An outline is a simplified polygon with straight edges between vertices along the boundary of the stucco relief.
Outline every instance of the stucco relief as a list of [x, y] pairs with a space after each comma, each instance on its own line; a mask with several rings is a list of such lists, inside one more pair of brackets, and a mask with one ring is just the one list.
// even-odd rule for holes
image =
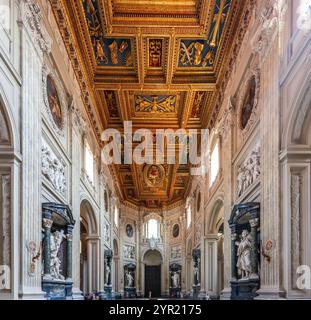
[[260, 152], [260, 145], [258, 144], [249, 154], [244, 161], [238, 168], [237, 173], [237, 197], [239, 197], [258, 179], [261, 173]]
[[135, 260], [135, 246], [129, 245], [124, 245], [123, 252], [124, 259]]
[[38, 5], [32, 1], [28, 0], [21, 1], [21, 9], [23, 21], [29, 28], [32, 38], [34, 42], [42, 52], [46, 52], [46, 53], [50, 52], [52, 42], [42, 22], [42, 15], [41, 10]]
[[180, 244], [179, 246], [175, 246], [171, 247], [171, 254], [170, 256], [171, 260], [178, 260], [182, 258], [182, 249]]
[[195, 227], [194, 240], [195, 238], [195, 246], [199, 245], [201, 241], [202, 231], [202, 223], [200, 219], [196, 224]]
[[104, 240], [106, 243], [110, 243], [110, 228], [108, 223], [104, 222], [103, 229]]
[[41, 167], [42, 173], [51, 183], [56, 191], [60, 193], [64, 196], [66, 192], [67, 188], [67, 184], [65, 172], [65, 167], [66, 169], [65, 163], [56, 156], [48, 145], [44, 141], [41, 150]]

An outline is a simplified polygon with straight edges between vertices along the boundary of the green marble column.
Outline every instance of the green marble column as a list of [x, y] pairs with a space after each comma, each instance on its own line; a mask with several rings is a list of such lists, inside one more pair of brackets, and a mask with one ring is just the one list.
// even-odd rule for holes
[[232, 232], [231, 235], [231, 276], [232, 280], [237, 280], [238, 277], [237, 272], [236, 262], [237, 252], [237, 245], [236, 247], [237, 236], [236, 229], [231, 227]]
[[45, 218], [43, 218], [44, 238], [44, 278], [48, 279], [51, 278], [51, 270], [50, 251], [50, 243], [51, 229], [53, 222], [50, 218], [52, 217], [48, 214], [47, 214]]
[[67, 281], [71, 281], [72, 277], [72, 235], [73, 225], [68, 225], [67, 228], [67, 236], [66, 234], [67, 242], [67, 262], [66, 279]]
[[258, 278], [258, 253], [257, 236], [257, 232], [259, 221], [258, 217], [249, 221], [251, 228], [251, 273], [251, 278]]

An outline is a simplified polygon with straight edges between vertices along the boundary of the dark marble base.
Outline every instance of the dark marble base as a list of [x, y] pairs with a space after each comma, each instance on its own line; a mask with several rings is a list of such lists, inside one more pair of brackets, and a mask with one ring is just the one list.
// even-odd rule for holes
[[250, 279], [246, 280], [230, 281], [231, 285], [231, 299], [234, 300], [253, 300], [258, 294], [256, 293], [259, 288], [260, 284], [260, 280], [258, 279]]
[[124, 291], [124, 298], [136, 298], [136, 288], [125, 288]]
[[170, 297], [173, 298], [180, 298], [181, 292], [181, 288], [170, 288]]
[[193, 292], [192, 296], [193, 294], [193, 299], [198, 299], [199, 297], [200, 292], [201, 288], [200, 286], [193, 286]]
[[52, 280], [43, 280], [42, 283], [42, 290], [46, 293], [45, 296], [48, 300], [72, 300], [73, 298], [72, 289], [73, 283], [72, 281]]

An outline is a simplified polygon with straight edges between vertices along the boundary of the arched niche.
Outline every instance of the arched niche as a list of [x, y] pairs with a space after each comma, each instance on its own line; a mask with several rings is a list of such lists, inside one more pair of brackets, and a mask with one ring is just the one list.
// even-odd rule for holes
[[206, 263], [204, 273], [205, 271], [205, 275], [206, 287], [208, 294], [214, 298], [219, 298], [221, 292], [224, 288], [224, 207], [223, 198], [220, 194], [216, 199], [214, 203], [210, 207], [211, 209], [207, 211], [206, 219], [205, 248]]
[[89, 201], [85, 199], [80, 203], [80, 287], [81, 291], [85, 294], [89, 294], [94, 292], [98, 292], [99, 288], [99, 244], [98, 225], [95, 213]]
[[[311, 266], [311, 214], [310, 210], [311, 206], [311, 127], [311, 72], [301, 87], [298, 97], [289, 108], [290, 112], [282, 137], [282, 149], [280, 154], [281, 170], [281, 211], [283, 215], [282, 233], [283, 235], [282, 254], [283, 270], [283, 281], [285, 290], [288, 298], [299, 298], [311, 297], [310, 291], [300, 290], [297, 286], [297, 280], [299, 276], [297, 272], [299, 266], [304, 265]], [[267, 257], [271, 255], [274, 247], [268, 246], [268, 239], [263, 245]]]
[[[19, 179], [19, 161], [14, 152], [16, 137], [14, 137], [14, 126], [10, 112], [10, 107], [4, 94], [0, 83], [0, 240], [0, 270], [2, 285], [2, 289], [0, 292], [0, 299], [6, 299], [17, 298], [18, 292], [18, 269], [12, 262], [17, 264], [19, 261], [13, 258], [18, 247], [18, 207], [15, 198], [19, 196], [19, 187], [18, 183]], [[16, 192], [12, 193], [13, 188]]]

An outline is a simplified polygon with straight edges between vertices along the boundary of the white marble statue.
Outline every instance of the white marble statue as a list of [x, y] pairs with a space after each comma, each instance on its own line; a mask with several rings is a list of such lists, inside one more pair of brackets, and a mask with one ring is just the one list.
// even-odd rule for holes
[[242, 279], [248, 279], [251, 273], [251, 246], [252, 238], [248, 231], [247, 230], [243, 230], [241, 236], [241, 241], [237, 241], [236, 244], [238, 247], [237, 255], [238, 257], [237, 266], [239, 275], [241, 275]]
[[131, 287], [129, 288], [133, 287], [134, 282], [134, 278], [131, 272], [130, 271], [126, 271], [126, 275], [125, 273], [126, 279], [126, 287]]
[[173, 288], [179, 288], [180, 286], [180, 276], [178, 272], [174, 272], [172, 276]]
[[110, 265], [109, 267], [108, 263], [106, 263], [105, 272], [105, 284], [107, 285], [111, 284], [109, 283], [110, 271], [111, 273], [110, 269]]
[[193, 272], [194, 270], [194, 279], [195, 283], [194, 283], [195, 285], [199, 284], [199, 266], [196, 264], [194, 267]]
[[50, 258], [51, 274], [52, 278], [60, 280], [64, 280], [64, 276], [60, 274], [60, 269], [61, 261], [58, 256], [58, 254], [60, 247], [62, 241], [64, 237], [64, 231], [62, 230], [60, 231], [55, 231], [52, 235], [51, 233], [50, 242]]

